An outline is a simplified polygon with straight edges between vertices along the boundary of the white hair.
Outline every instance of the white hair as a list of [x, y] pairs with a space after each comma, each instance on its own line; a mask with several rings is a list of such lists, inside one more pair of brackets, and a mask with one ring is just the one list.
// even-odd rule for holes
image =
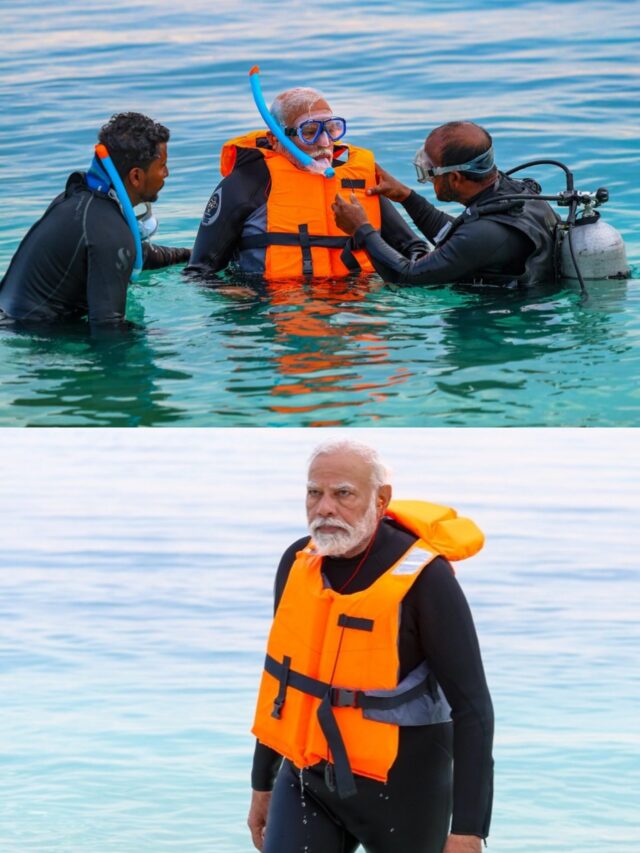
[[277, 95], [272, 104], [270, 110], [272, 115], [281, 127], [285, 127], [291, 121], [306, 112], [310, 112], [313, 105], [320, 100], [326, 101], [325, 96], [316, 89], [305, 87], [297, 87], [285, 91]]
[[384, 463], [376, 449], [363, 443], [348, 439], [330, 440], [322, 443], [314, 449], [309, 459], [310, 468], [319, 456], [337, 452], [350, 452], [357, 455], [371, 466], [371, 476], [373, 488], [378, 488], [384, 485], [391, 485], [391, 469]]

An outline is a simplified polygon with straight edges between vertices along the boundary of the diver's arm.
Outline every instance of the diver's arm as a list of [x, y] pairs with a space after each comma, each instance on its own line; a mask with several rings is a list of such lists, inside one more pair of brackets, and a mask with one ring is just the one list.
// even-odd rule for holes
[[233, 173], [228, 178], [224, 178], [215, 188], [205, 209], [191, 254], [190, 261], [186, 269], [187, 273], [211, 274], [222, 270], [227, 266], [232, 255], [234, 247], [240, 235], [244, 218], [240, 213], [239, 206], [233, 203]]
[[186, 272], [204, 275], [215, 273], [224, 269], [231, 259], [242, 232], [245, 221], [258, 207], [266, 201], [269, 182], [269, 172], [260, 153], [252, 151], [246, 152], [239, 148], [237, 164], [233, 171], [218, 184], [206, 206]]
[[[511, 235], [511, 229], [496, 223], [481, 220], [461, 226], [451, 238], [425, 255], [415, 260], [409, 260], [386, 243], [379, 232], [368, 223], [359, 227], [354, 236], [355, 247], [366, 251], [376, 271], [385, 281], [405, 286], [449, 283], [459, 281], [471, 281], [482, 276], [483, 272], [494, 268], [501, 269], [509, 262], [514, 246], [514, 239]], [[513, 270], [517, 269], [521, 259], [519, 255], [513, 263]]]
[[191, 252], [188, 248], [170, 247], [159, 245], [145, 241], [142, 243], [143, 261], [143, 269], [156, 269], [189, 261]]
[[380, 197], [381, 217], [381, 233], [383, 240], [407, 258], [416, 258], [425, 254], [429, 250], [426, 242], [416, 235], [397, 211], [393, 205], [387, 198]]
[[448, 562], [442, 558], [438, 558], [425, 567], [417, 581], [413, 601], [417, 602], [420, 639], [424, 653], [451, 706], [454, 731], [454, 772], [452, 834], [484, 838], [488, 835], [492, 807], [493, 773], [492, 745], [494, 721], [492, 703], [485, 677], [478, 640], [469, 606]]
[[432, 204], [426, 199], [412, 190], [408, 197], [402, 203], [405, 209], [418, 229], [432, 242], [434, 238], [443, 227], [448, 223], [454, 221], [454, 217], [441, 211]]

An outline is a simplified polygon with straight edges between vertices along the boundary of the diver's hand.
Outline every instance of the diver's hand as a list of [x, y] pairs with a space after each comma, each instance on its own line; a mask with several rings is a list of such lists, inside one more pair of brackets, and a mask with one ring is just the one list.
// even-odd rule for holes
[[368, 223], [367, 214], [353, 192], [350, 196], [350, 203], [345, 202], [340, 195], [336, 195], [332, 208], [335, 220], [337, 226], [348, 235], [352, 235], [364, 224]]
[[481, 853], [482, 849], [482, 839], [476, 836], [468, 835], [450, 834], [443, 849], [442, 853]]
[[264, 837], [267, 819], [272, 793], [269, 791], [262, 792], [253, 790], [249, 813], [247, 820], [247, 824], [250, 830], [253, 844], [257, 850], [262, 851], [264, 842]]
[[411, 189], [396, 179], [389, 173], [376, 163], [375, 167], [377, 182], [376, 186], [366, 190], [366, 194], [371, 196], [382, 195], [395, 202], [402, 202], [406, 200], [411, 193]]

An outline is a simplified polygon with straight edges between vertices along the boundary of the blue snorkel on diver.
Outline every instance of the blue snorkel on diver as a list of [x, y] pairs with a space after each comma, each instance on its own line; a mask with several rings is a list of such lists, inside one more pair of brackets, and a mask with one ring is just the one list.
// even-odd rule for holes
[[[134, 239], [136, 252], [134, 264], [131, 275], [133, 281], [137, 280], [143, 264], [142, 253], [142, 242], [139, 223], [128, 195], [121, 178], [116, 169], [106, 147], [102, 144], [96, 144], [95, 149], [95, 155], [87, 175], [87, 184], [92, 189], [107, 193], [112, 187], [115, 192], [126, 220]], [[148, 218], [149, 210], [148, 209], [144, 218]]]
[[[267, 106], [262, 93], [259, 76], [259, 66], [253, 66], [249, 73], [251, 87], [255, 103], [261, 115], [269, 129], [287, 151], [299, 161], [305, 168], [309, 168], [317, 173], [318, 167], [313, 158], [299, 148], [287, 137], [270, 112]], [[330, 166], [322, 172], [325, 178], [333, 178], [336, 171]]]

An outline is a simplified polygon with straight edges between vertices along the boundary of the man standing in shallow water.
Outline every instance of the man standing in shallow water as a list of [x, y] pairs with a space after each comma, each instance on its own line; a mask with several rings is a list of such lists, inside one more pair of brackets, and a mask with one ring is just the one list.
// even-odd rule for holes
[[[74, 319], [86, 314], [92, 327], [114, 327], [124, 324], [128, 283], [134, 266], [135, 242], [122, 206], [154, 203], [168, 176], [167, 149], [170, 132], [166, 127], [139, 113], [129, 112], [115, 115], [100, 129], [98, 140], [106, 149], [122, 182], [126, 197], [122, 199], [95, 159], [89, 172], [75, 172], [69, 176], [64, 192], [55, 199], [21, 242], [0, 285], [0, 322], [45, 323]], [[155, 269], [188, 260], [190, 253], [187, 249], [159, 246], [144, 240], [141, 247], [144, 268]]]
[[435, 128], [418, 151], [414, 160], [419, 182], [431, 181], [438, 200], [458, 202], [466, 207], [457, 219], [439, 210], [377, 165], [378, 185], [367, 192], [401, 203], [422, 233], [436, 246], [432, 251], [417, 259], [405, 259], [390, 247], [355, 197], [349, 202], [337, 197], [332, 207], [338, 227], [353, 238], [356, 247], [365, 251], [376, 271], [384, 280], [402, 285], [415, 285], [460, 282], [495, 284], [533, 284], [553, 281], [555, 277], [555, 234], [559, 219], [547, 202], [536, 198], [532, 185], [500, 173], [495, 165], [491, 136], [485, 129], [471, 122], [456, 121]]
[[[372, 272], [372, 267], [364, 252], [352, 252], [352, 242], [334, 224], [331, 206], [337, 193], [356, 193], [387, 242], [405, 258], [426, 252], [426, 243], [415, 235], [387, 199], [366, 195], [366, 189], [375, 187], [374, 157], [371, 151], [343, 142], [347, 129], [347, 120], [336, 115], [323, 95], [313, 88], [297, 87], [278, 94], [271, 107], [271, 114], [295, 146], [315, 160], [315, 171], [308, 170], [268, 131], [253, 131], [228, 141], [222, 148], [220, 166], [223, 178], [214, 191], [205, 209], [187, 271], [207, 278], [229, 267], [234, 273], [269, 280], [309, 277], [341, 278], [357, 272]], [[321, 173], [332, 165], [336, 175], [328, 180]]]
[[254, 846], [265, 853], [353, 853], [360, 843], [368, 853], [478, 853], [488, 834], [492, 801], [492, 763], [493, 712], [471, 614], [448, 559], [465, 559], [480, 550], [484, 538], [476, 526], [448, 508], [418, 501], [392, 501], [388, 472], [374, 449], [350, 440], [319, 445], [310, 460], [306, 504], [310, 535], [295, 542], [285, 551], [276, 574], [274, 619], [268, 643], [253, 732], [257, 737], [252, 774], [252, 800], [248, 820]]

